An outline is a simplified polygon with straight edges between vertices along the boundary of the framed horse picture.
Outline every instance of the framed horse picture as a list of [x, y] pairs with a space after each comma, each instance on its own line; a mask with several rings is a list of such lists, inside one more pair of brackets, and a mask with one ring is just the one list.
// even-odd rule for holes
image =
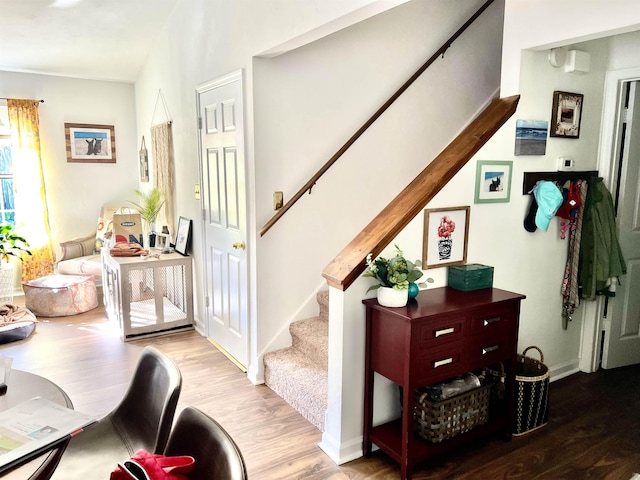
[[65, 136], [66, 144], [67, 162], [72, 163], [116, 163], [115, 129], [113, 125], [99, 125], [85, 124], [65, 123]]

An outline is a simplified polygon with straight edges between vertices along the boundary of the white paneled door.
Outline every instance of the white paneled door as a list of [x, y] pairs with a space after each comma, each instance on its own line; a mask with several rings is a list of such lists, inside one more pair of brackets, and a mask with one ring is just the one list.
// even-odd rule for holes
[[640, 82], [628, 82], [628, 101], [626, 111], [623, 115], [624, 131], [621, 135], [620, 162], [618, 168], [619, 185], [612, 193], [617, 204], [617, 216], [619, 231], [619, 240], [627, 266], [627, 274], [621, 278], [621, 284], [617, 288], [616, 296], [608, 302], [606, 330], [602, 356], [602, 368], [612, 368], [640, 363], [640, 279]]
[[242, 72], [238, 71], [225, 77], [201, 86], [197, 90], [200, 133], [200, 145], [204, 227], [206, 255], [206, 320], [208, 336], [245, 368], [248, 363], [248, 278], [246, 240], [246, 209], [244, 135], [242, 91]]

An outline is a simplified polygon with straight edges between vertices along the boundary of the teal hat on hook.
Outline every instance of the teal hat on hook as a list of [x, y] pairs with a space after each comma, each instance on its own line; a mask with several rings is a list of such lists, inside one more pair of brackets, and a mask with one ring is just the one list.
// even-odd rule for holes
[[537, 182], [532, 190], [538, 207], [535, 217], [535, 223], [538, 228], [544, 231], [547, 231], [551, 220], [564, 201], [563, 194], [556, 184], [552, 182], [543, 180]]

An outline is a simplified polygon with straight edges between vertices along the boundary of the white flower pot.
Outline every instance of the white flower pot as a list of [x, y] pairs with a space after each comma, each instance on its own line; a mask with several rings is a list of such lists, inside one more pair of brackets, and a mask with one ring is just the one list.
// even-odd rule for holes
[[382, 286], [377, 289], [377, 299], [379, 304], [383, 306], [390, 307], [401, 307], [406, 305], [408, 301], [408, 289], [395, 289], [388, 287], [382, 287]]

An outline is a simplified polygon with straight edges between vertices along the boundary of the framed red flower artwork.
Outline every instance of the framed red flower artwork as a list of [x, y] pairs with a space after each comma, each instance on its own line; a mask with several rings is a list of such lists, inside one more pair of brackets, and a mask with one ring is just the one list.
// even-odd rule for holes
[[424, 209], [424, 228], [423, 249], [422, 268], [426, 269], [459, 264], [466, 262], [467, 253], [468, 231], [470, 206], [448, 208]]

